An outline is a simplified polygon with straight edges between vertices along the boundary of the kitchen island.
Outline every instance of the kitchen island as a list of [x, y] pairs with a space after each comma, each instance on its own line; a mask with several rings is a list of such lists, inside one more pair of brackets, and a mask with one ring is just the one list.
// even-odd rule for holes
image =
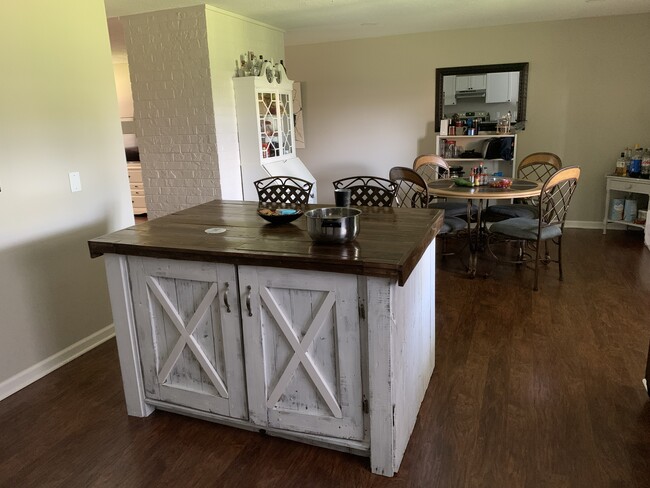
[[89, 246], [92, 258], [104, 255], [128, 415], [145, 417], [158, 408], [370, 457], [371, 471], [388, 476], [397, 473], [434, 367], [435, 353], [435, 238], [444, 218], [440, 210], [377, 207], [361, 207], [360, 233], [356, 241], [344, 244], [313, 243], [306, 230], [306, 216], [284, 226], [269, 225], [256, 214], [256, 202], [213, 201], [91, 240]]

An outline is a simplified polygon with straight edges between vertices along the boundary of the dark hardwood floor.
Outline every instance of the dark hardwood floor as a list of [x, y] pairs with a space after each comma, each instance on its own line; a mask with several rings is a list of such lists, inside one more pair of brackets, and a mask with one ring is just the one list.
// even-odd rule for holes
[[126, 416], [114, 339], [66, 365], [0, 403], [0, 487], [374, 487], [626, 487], [650, 487], [650, 400], [642, 385], [650, 334], [650, 251], [643, 246], [641, 233], [568, 230], [565, 239], [565, 282], [558, 282], [556, 266], [540, 272], [540, 292], [532, 292], [532, 271], [499, 266], [491, 278], [470, 280], [453, 272], [454, 262], [447, 256], [437, 275], [437, 364], [399, 473], [391, 479], [371, 474], [365, 458], [279, 439], [159, 411], [142, 420]]

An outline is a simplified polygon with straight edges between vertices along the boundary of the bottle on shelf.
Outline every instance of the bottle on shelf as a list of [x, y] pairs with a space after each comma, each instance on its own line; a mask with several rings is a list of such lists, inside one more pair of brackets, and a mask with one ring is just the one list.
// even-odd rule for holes
[[641, 175], [641, 166], [643, 158], [643, 152], [642, 148], [640, 148], [639, 144], [635, 144], [635, 149], [631, 157], [629, 169], [629, 176], [635, 178], [639, 178]]
[[650, 149], [645, 148], [647, 149], [643, 152], [643, 157], [641, 165], [641, 178], [646, 179], [650, 179]]
[[625, 157], [625, 153], [621, 152], [619, 157], [616, 162], [615, 176], [626, 176], [627, 172], [627, 163]]

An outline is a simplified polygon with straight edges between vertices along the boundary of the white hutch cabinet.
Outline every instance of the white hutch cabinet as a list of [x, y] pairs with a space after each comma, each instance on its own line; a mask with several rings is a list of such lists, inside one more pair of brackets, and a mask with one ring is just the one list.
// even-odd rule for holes
[[[268, 168], [278, 163], [296, 158], [295, 139], [293, 120], [293, 82], [288, 78], [281, 67], [259, 76], [238, 77], [233, 79], [239, 140], [241, 165], [245, 200], [253, 200], [257, 198], [252, 182], [276, 173]], [[301, 176], [286, 170], [284, 174], [288, 176]]]

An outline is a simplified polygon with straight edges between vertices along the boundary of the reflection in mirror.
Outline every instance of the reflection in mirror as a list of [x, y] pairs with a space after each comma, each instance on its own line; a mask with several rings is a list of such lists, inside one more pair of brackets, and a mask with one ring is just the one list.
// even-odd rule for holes
[[511, 63], [505, 64], [442, 68], [436, 69], [435, 132], [440, 131], [440, 119], [445, 118], [450, 118], [456, 114], [463, 118], [468, 116], [476, 119], [480, 119], [491, 129], [490, 125], [496, 126], [496, 121], [510, 112], [517, 129], [524, 129], [526, 118], [526, 106], [528, 67], [528, 63]]

